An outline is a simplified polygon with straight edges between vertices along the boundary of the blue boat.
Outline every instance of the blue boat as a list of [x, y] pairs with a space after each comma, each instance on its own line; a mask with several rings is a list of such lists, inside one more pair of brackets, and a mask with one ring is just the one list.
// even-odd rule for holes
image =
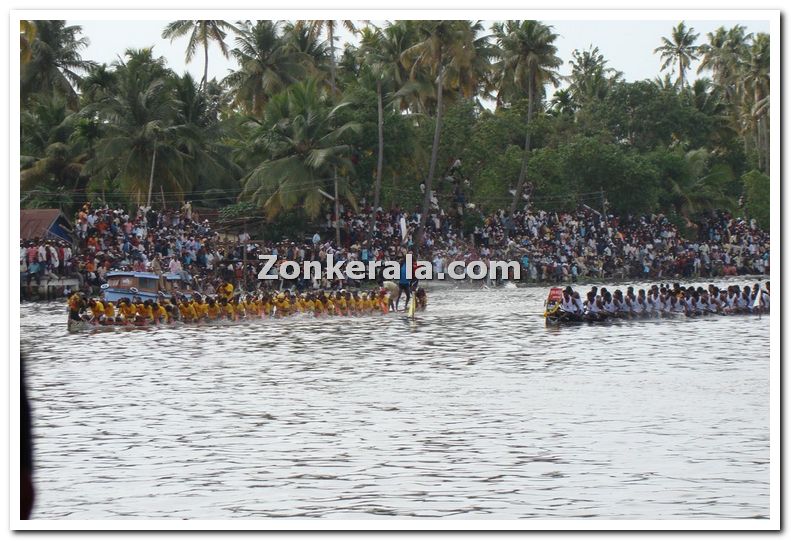
[[136, 296], [144, 300], [157, 300], [161, 294], [169, 296], [177, 292], [191, 294], [189, 283], [191, 279], [188, 274], [183, 275], [175, 273], [168, 273], [160, 274], [149, 272], [123, 271], [111, 271], [106, 274], [107, 283], [102, 286], [102, 295], [105, 300], [112, 302], [116, 302], [124, 297], [132, 298]]

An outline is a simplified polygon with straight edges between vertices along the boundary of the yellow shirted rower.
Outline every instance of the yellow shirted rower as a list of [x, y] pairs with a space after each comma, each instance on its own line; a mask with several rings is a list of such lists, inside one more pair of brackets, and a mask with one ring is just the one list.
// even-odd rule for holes
[[105, 310], [103, 305], [100, 300], [91, 300], [89, 304], [90, 311], [93, 318], [99, 320], [104, 314]]
[[216, 320], [220, 315], [222, 311], [220, 305], [215, 302], [210, 302], [207, 307], [207, 315], [209, 319]]
[[196, 318], [195, 310], [191, 304], [184, 299], [179, 305], [179, 312], [181, 316], [183, 321], [187, 322], [192, 321]]
[[119, 305], [119, 311], [126, 321], [133, 321], [135, 317], [137, 312], [137, 308], [133, 304], [122, 301]]
[[217, 293], [222, 298], [228, 300], [232, 299], [234, 288], [232, 284], [227, 282], [220, 286]]

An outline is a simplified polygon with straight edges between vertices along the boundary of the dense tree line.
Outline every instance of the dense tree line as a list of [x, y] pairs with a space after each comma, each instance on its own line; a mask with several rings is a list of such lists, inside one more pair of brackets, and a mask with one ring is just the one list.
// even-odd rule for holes
[[[487, 29], [478, 21], [400, 21], [379, 26], [361, 21], [178, 21], [163, 26], [163, 39], [186, 39], [186, 61], [203, 59], [203, 79], [175, 73], [149, 48], [127, 50], [110, 66], [82, 58], [89, 37], [64, 21], [23, 21], [20, 28], [21, 186], [23, 206], [72, 208], [86, 199], [101, 199], [111, 203], [175, 205], [185, 201], [272, 223], [304, 224], [333, 212], [333, 198], [345, 207], [400, 205], [421, 210], [424, 221], [434, 193], [445, 211], [471, 214], [499, 209], [514, 210], [528, 202], [541, 209], [560, 210], [584, 204], [623, 213], [664, 212], [682, 225], [717, 207], [751, 215], [768, 227], [769, 107], [769, 35], [746, 33], [745, 27], [720, 28], [702, 38], [682, 22], [656, 47], [658, 78], [627, 83], [596, 47], [574, 51], [570, 60], [557, 57], [555, 29], [538, 21], [502, 21]], [[235, 60], [235, 69], [221, 80], [207, 80], [210, 46]], [[357, 45], [338, 46], [338, 26], [358, 34]], [[690, 81], [690, 64], [698, 59], [700, 78]], [[565, 63], [571, 68], [568, 77], [559, 73]]]

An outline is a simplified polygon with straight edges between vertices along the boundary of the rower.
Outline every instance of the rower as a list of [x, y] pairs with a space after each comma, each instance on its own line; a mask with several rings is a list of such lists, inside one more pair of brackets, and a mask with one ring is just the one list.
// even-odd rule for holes
[[765, 289], [761, 291], [761, 302], [763, 309], [767, 312], [769, 312], [770, 302], [770, 291], [769, 293], [770, 284], [768, 280], [765, 284]]
[[673, 313], [685, 313], [687, 309], [685, 302], [680, 302], [678, 297], [674, 294], [671, 293], [669, 297], [670, 302], [668, 308], [668, 312]]
[[115, 307], [112, 302], [106, 301], [104, 303], [105, 314], [104, 312], [105, 318], [105, 322], [108, 324], [112, 324], [116, 323], [116, 312]]
[[92, 299], [88, 302], [88, 306], [91, 314], [90, 321], [93, 323], [103, 323], [105, 318], [104, 313], [105, 312], [103, 303], [97, 299]]
[[642, 317], [643, 316], [648, 315], [648, 306], [644, 289], [640, 289], [635, 299], [632, 304], [632, 308], [635, 315]]
[[572, 294], [574, 293], [571, 287], [566, 287], [562, 294], [560, 309], [563, 312], [574, 316], [579, 315], [577, 305], [574, 301]]
[[613, 297], [611, 293], [607, 292], [605, 288], [602, 288], [602, 303], [603, 309], [605, 314], [609, 316], [613, 316], [617, 315], [617, 308], [613, 300]]
[[597, 320], [602, 319], [603, 314], [602, 313], [603, 308], [601, 302], [601, 298], [595, 295], [593, 291], [590, 291], [587, 296], [586, 305], [585, 317], [588, 319]]

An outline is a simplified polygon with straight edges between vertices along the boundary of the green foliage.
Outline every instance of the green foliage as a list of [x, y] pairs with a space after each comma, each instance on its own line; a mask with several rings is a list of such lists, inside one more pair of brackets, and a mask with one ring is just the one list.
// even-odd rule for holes
[[476, 227], [480, 227], [484, 225], [484, 219], [482, 215], [478, 212], [468, 212], [463, 215], [462, 221], [462, 229], [465, 236], [467, 236], [473, 233]]
[[[451, 212], [456, 188], [476, 210], [465, 213], [464, 230], [473, 229], [479, 214], [509, 207], [520, 180], [527, 134], [530, 138], [523, 184], [533, 206], [548, 210], [571, 209], [582, 202], [600, 210], [602, 189], [612, 211], [621, 213], [662, 212], [683, 226], [714, 207], [739, 211], [735, 201], [744, 193], [748, 212], [768, 225], [768, 180], [764, 174], [769, 162], [769, 36], [746, 34], [744, 27], [722, 28], [709, 34], [701, 47], [693, 29], [678, 24], [656, 50], [667, 76], [627, 83], [594, 44], [563, 59], [557, 57], [554, 29], [538, 21], [506, 21], [496, 24], [488, 36], [478, 21], [404, 21], [362, 28], [358, 46], [328, 40], [338, 21], [174, 21], [165, 28], [165, 36], [181, 40], [206, 74], [204, 51], [207, 45], [228, 53], [238, 64], [223, 81], [200, 81], [174, 73], [151, 49], [119, 51], [119, 61], [101, 66], [81, 57], [87, 41], [80, 28], [61, 21], [35, 21], [35, 32], [25, 33], [21, 74], [20, 174], [23, 206], [77, 205], [86, 198], [130, 205], [146, 201], [154, 154], [153, 203], [171, 205], [190, 200], [196, 205], [223, 209], [229, 220], [248, 216], [262, 224], [259, 234], [294, 236], [333, 206], [319, 190], [332, 194], [334, 170], [339, 172], [341, 198], [348, 207], [359, 201], [373, 202], [378, 158], [378, 88], [383, 98], [383, 159], [380, 205], [419, 211], [432, 159], [436, 160], [432, 186], [444, 211]], [[546, 96], [564, 62], [570, 65], [569, 87]], [[699, 79], [693, 81], [688, 67], [695, 55], [701, 58]], [[442, 113], [439, 145], [433, 146], [438, 114]], [[450, 165], [460, 158], [461, 169], [449, 181]], [[437, 109], [440, 88], [444, 105]]]
[[283, 212], [302, 206], [309, 217], [316, 218], [326, 204], [325, 192], [333, 189], [334, 179], [337, 174], [338, 195], [355, 206], [355, 199], [347, 180], [355, 173], [351, 162], [350, 147], [341, 141], [345, 133], [358, 131], [360, 126], [350, 121], [335, 128], [337, 111], [349, 105], [346, 101], [336, 106], [320, 91], [316, 80], [309, 79], [291, 86], [285, 91], [272, 97], [265, 110], [263, 125], [256, 133], [266, 151], [256, 166], [242, 180], [243, 187], [242, 198], [253, 201], [266, 212], [270, 221]]
[[745, 189], [745, 208], [749, 217], [756, 219], [761, 228], [768, 230], [770, 225], [770, 177], [756, 170], [753, 170], [742, 176]]
[[260, 217], [260, 213], [255, 204], [247, 201], [242, 201], [219, 209], [218, 214], [220, 223], [234, 222], [240, 219], [252, 219]]

